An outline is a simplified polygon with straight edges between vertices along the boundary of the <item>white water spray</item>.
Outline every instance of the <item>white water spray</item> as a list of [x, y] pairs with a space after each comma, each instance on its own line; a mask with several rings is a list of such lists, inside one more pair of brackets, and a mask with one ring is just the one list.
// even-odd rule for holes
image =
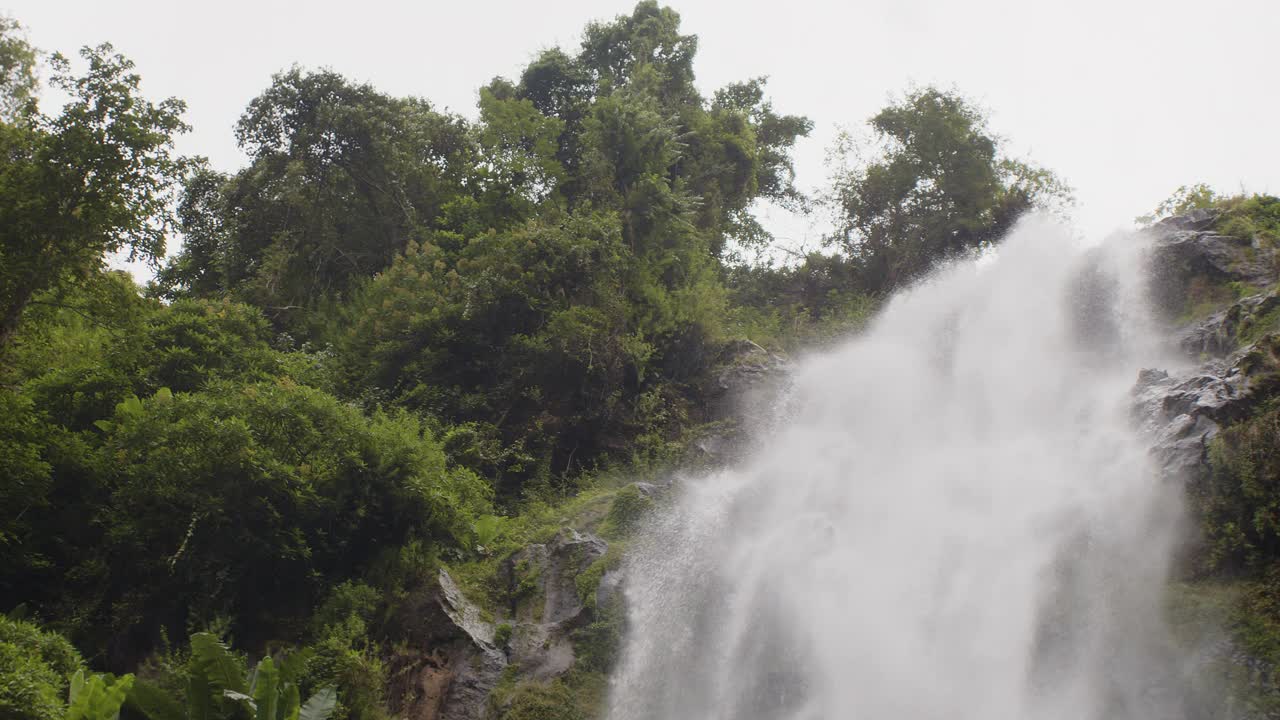
[[900, 720], [1075, 720], [1182, 717], [1185, 704], [1161, 620], [1161, 598], [1177, 517], [1176, 488], [1157, 479], [1131, 417], [1130, 389], [1140, 368], [1160, 361], [1146, 319], [1138, 239], [1086, 251], [1046, 220], [1022, 222], [993, 260], [959, 263], [894, 300], [868, 331], [833, 353], [811, 358], [796, 368], [787, 411], [758, 441], [759, 450], [736, 469], [685, 482], [675, 507], [659, 514], [627, 567], [628, 639], [611, 690], [610, 720], [811, 720], [845, 718]]

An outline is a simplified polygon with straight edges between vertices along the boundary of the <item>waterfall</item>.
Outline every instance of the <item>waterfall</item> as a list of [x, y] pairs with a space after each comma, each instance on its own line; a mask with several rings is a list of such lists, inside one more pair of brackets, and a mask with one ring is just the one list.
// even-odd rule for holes
[[610, 690], [610, 720], [809, 720], [847, 718], [898, 720], [1074, 720], [1182, 717], [1179, 665], [1162, 622], [1162, 595], [1181, 513], [1177, 486], [1157, 478], [1133, 419], [1131, 389], [1140, 367], [1166, 362], [1144, 302], [1141, 237], [1127, 236], [1090, 249], [1044, 217], [1023, 220], [993, 254], [952, 264], [891, 300], [869, 329], [837, 349], [797, 361], [784, 405], [741, 463], [706, 477], [682, 479], [672, 508], [662, 510], [635, 545], [625, 570], [628, 634]]

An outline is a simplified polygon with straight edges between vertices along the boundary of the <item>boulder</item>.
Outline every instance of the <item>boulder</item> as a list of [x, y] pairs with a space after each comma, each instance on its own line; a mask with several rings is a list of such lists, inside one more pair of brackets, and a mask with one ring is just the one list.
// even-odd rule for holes
[[430, 588], [417, 594], [418, 600], [406, 603], [407, 611], [417, 615], [404, 626], [417, 629], [408, 638], [407, 648], [396, 652], [389, 662], [391, 679], [389, 694], [393, 708], [407, 720], [480, 720], [485, 716], [489, 694], [500, 678], [507, 664], [506, 656], [494, 645], [495, 628], [478, 606], [468, 600], [447, 571], [441, 570]]
[[543, 681], [559, 676], [572, 667], [575, 657], [570, 635], [573, 631], [590, 621], [590, 614], [579, 592], [577, 577], [607, 552], [608, 544], [594, 535], [565, 528], [549, 543], [531, 545], [512, 555], [504, 565], [503, 571], [512, 599], [512, 632], [508, 650], [510, 661], [519, 666], [522, 678]]

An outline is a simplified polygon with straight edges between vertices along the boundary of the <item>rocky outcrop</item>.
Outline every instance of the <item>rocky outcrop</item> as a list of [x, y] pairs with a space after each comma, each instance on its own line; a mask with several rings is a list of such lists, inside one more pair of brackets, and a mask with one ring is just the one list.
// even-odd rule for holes
[[[410, 650], [398, 651], [390, 660], [392, 709], [409, 720], [477, 720], [501, 714], [512, 693], [493, 693], [500, 680], [507, 678], [516, 684], [543, 683], [566, 675], [576, 664], [575, 636], [598, 619], [599, 608], [615, 607], [622, 597], [623, 573], [602, 563], [593, 567], [609, 551], [607, 542], [590, 532], [564, 527], [548, 542], [528, 545], [502, 561], [496, 580], [506, 600], [489, 614], [468, 599], [447, 572], [442, 571], [430, 590], [414, 594], [418, 601], [405, 604], [414, 618], [399, 620], [402, 625], [422, 628], [408, 638]], [[741, 454], [747, 433], [772, 420], [784, 395], [788, 361], [748, 340], [726, 344], [699, 391], [704, 401], [698, 418], [713, 428], [695, 443], [708, 463], [721, 463]], [[671, 490], [673, 479], [662, 482], [637, 482], [617, 493], [611, 505], [597, 511], [593, 521], [578, 524], [579, 528], [619, 522], [615, 512], [622, 498], [631, 498], [631, 505], [652, 503]]]
[[[468, 599], [447, 571], [441, 570], [431, 588], [415, 594], [417, 601], [407, 603], [405, 626], [417, 629], [408, 637], [410, 650], [400, 650], [390, 659], [392, 709], [408, 720], [481, 720], [491, 715], [491, 695], [506, 671], [514, 670], [517, 681], [545, 681], [564, 675], [576, 662], [571, 633], [591, 621], [591, 614], [579, 591], [578, 578], [609, 549], [605, 541], [594, 535], [565, 527], [548, 543], [532, 544], [515, 553], [503, 563], [499, 580], [506, 584], [510, 605], [493, 616]], [[616, 591], [616, 578], [604, 592]]]
[[565, 528], [549, 543], [531, 545], [513, 555], [504, 565], [503, 573], [513, 598], [510, 610], [512, 631], [507, 651], [511, 661], [519, 666], [522, 678], [544, 681], [559, 676], [572, 667], [575, 657], [570, 633], [588, 621], [588, 614], [576, 579], [607, 551], [607, 543], [594, 535]]
[[1152, 451], [1158, 462], [1162, 477], [1179, 478], [1189, 482], [1198, 478], [1206, 471], [1208, 444], [1217, 434], [1223, 424], [1247, 411], [1249, 403], [1243, 375], [1215, 366], [1205, 366], [1190, 374], [1173, 376], [1163, 370], [1143, 370], [1134, 389], [1136, 412], [1152, 441]]
[[1248, 241], [1215, 233], [1218, 214], [1210, 210], [1197, 210], [1159, 222], [1148, 231], [1155, 234], [1151, 254], [1152, 289], [1156, 302], [1176, 316], [1197, 301], [1220, 301], [1226, 307], [1171, 330], [1179, 350], [1200, 366], [1172, 374], [1158, 370], [1143, 370], [1134, 389], [1135, 411], [1153, 443], [1153, 451], [1165, 476], [1194, 481], [1207, 472], [1207, 447], [1221, 427], [1247, 417], [1261, 400], [1273, 392], [1276, 367], [1275, 338], [1267, 333], [1280, 305], [1280, 296], [1271, 288], [1277, 277], [1274, 250], [1258, 247]]
[[487, 698], [507, 665], [507, 659], [495, 644], [495, 625], [486, 620], [484, 611], [466, 598], [447, 571], [441, 570], [433, 586], [415, 595], [417, 602], [408, 602], [402, 612], [416, 616], [404, 619], [404, 626], [413, 629], [404, 650], [397, 651], [390, 661], [391, 680], [389, 692], [393, 707], [407, 720], [479, 720], [485, 716]]
[[1154, 236], [1151, 269], [1152, 292], [1157, 306], [1165, 309], [1175, 316], [1183, 312], [1190, 301], [1194, 302], [1207, 291], [1234, 283], [1262, 288], [1276, 281], [1276, 254], [1274, 250], [1258, 246], [1249, 240], [1220, 234], [1213, 230], [1219, 215], [1212, 210], [1196, 210], [1186, 214], [1166, 219], [1148, 229]]
[[1235, 353], [1244, 340], [1256, 334], [1264, 333], [1280, 307], [1280, 296], [1274, 292], [1264, 292], [1245, 297], [1226, 308], [1190, 324], [1177, 333], [1178, 347], [1190, 357], [1197, 358], [1225, 357]]

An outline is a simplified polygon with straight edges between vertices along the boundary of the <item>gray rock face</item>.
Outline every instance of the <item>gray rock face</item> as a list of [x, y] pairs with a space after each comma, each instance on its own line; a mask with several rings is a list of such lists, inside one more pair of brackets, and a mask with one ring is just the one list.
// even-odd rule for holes
[[1161, 227], [1176, 231], [1206, 231], [1212, 229], [1220, 216], [1216, 210], [1208, 209], [1195, 209], [1183, 214], [1166, 218], [1157, 223], [1157, 227]]
[[1243, 298], [1229, 307], [1192, 324], [1177, 334], [1178, 346], [1191, 357], [1225, 357], [1236, 350], [1242, 333], [1280, 307], [1280, 295], [1273, 293], [1260, 293]]
[[755, 417], [772, 408], [771, 387], [784, 375], [787, 364], [785, 359], [748, 340], [741, 340], [728, 345], [722, 355], [710, 395], [709, 408], [711, 418], [726, 419], [736, 416]]
[[[1151, 441], [1153, 454], [1165, 479], [1195, 486], [1205, 480], [1210, 472], [1208, 445], [1223, 428], [1250, 416], [1264, 402], [1274, 397], [1280, 387], [1280, 336], [1271, 313], [1280, 307], [1280, 296], [1264, 289], [1277, 279], [1275, 252], [1211, 232], [1218, 216], [1209, 211], [1197, 211], [1159, 223], [1152, 258], [1156, 301], [1163, 303], [1169, 317], [1178, 316], [1202, 300], [1221, 301], [1229, 306], [1187, 326], [1172, 329], [1177, 347], [1200, 366], [1173, 374], [1159, 370], [1142, 370], [1133, 391], [1135, 416]], [[1235, 704], [1238, 692], [1276, 698], [1275, 668], [1249, 654], [1231, 636], [1214, 634], [1214, 643], [1199, 647], [1187, 661], [1190, 675], [1223, 683], [1206, 693], [1200, 716], [1235, 718], [1263, 717]], [[1225, 283], [1243, 283], [1259, 291], [1232, 302]]]
[[565, 528], [550, 543], [531, 545], [518, 552], [507, 561], [504, 572], [516, 601], [512, 609], [513, 631], [508, 649], [510, 660], [521, 668], [521, 675], [530, 679], [545, 680], [561, 675], [573, 665], [575, 659], [570, 633], [590, 619], [578, 590], [576, 578], [608, 550], [607, 542], [593, 535]]
[[489, 695], [498, 682], [507, 664], [506, 658], [493, 644], [495, 627], [482, 619], [482, 611], [466, 599], [446, 571], [441, 570], [439, 576], [441, 590], [440, 603], [445, 612], [469, 642], [458, 644], [451, 657], [450, 668], [454, 675], [438, 717], [442, 720], [480, 720], [484, 717]]
[[1166, 219], [1154, 225], [1149, 231], [1155, 235], [1152, 251], [1152, 291], [1157, 304], [1175, 316], [1182, 312], [1189, 297], [1210, 288], [1236, 282], [1263, 288], [1276, 278], [1276, 254], [1274, 250], [1256, 246], [1249, 240], [1219, 234], [1211, 230], [1218, 216], [1212, 211], [1201, 210]]
[[1152, 443], [1152, 452], [1158, 462], [1163, 477], [1194, 481], [1205, 471], [1208, 444], [1221, 428], [1218, 418], [1224, 409], [1237, 398], [1238, 388], [1220, 371], [1216, 373], [1209, 367], [1195, 373], [1176, 377], [1159, 370], [1143, 370], [1134, 391], [1136, 413]]
[[1228, 283], [1243, 283], [1259, 290], [1200, 320], [1173, 331], [1178, 348], [1190, 358], [1203, 362], [1198, 368], [1173, 375], [1152, 369], [1141, 372], [1134, 390], [1135, 414], [1153, 442], [1153, 452], [1166, 476], [1193, 482], [1207, 473], [1207, 447], [1221, 427], [1247, 416], [1274, 384], [1273, 375], [1277, 365], [1271, 337], [1241, 348], [1241, 340], [1251, 331], [1266, 330], [1257, 324], [1280, 305], [1280, 296], [1261, 290], [1277, 280], [1275, 253], [1241, 239], [1220, 235], [1212, 230], [1219, 217], [1214, 210], [1197, 210], [1159, 222], [1150, 229], [1155, 235], [1150, 258], [1154, 299], [1173, 316], [1184, 310], [1196, 296], [1225, 291]]

